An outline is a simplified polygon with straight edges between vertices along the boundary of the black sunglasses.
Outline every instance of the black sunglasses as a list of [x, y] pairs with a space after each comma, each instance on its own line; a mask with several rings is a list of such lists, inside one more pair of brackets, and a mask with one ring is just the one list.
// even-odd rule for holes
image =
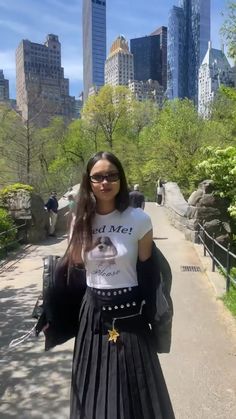
[[120, 174], [117, 172], [113, 172], [109, 173], [105, 174], [107, 175], [98, 174], [90, 175], [89, 177], [91, 182], [94, 183], [101, 183], [105, 180], [110, 183], [115, 182], [117, 182], [120, 178]]

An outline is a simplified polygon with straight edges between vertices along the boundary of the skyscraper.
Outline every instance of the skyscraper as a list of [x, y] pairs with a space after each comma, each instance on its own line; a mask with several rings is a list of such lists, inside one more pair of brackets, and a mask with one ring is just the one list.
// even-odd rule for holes
[[187, 80], [186, 68], [185, 57], [185, 36], [183, 28], [184, 28], [184, 13], [182, 8], [175, 6], [174, 5], [169, 14], [168, 38], [167, 59], [167, 96], [169, 99], [180, 98], [184, 98], [187, 94], [186, 82]]
[[69, 96], [69, 80], [64, 77], [64, 70], [61, 66], [61, 46], [57, 35], [49, 34], [44, 44], [35, 43], [28, 40], [22, 40], [16, 51], [16, 92], [17, 106], [22, 115], [22, 118], [26, 121], [31, 121], [40, 126], [47, 125], [51, 117], [58, 115], [70, 120], [74, 115], [74, 97]]
[[218, 89], [222, 85], [233, 87], [234, 85], [234, 77], [233, 70], [230, 65], [223, 51], [216, 49], [212, 48], [211, 42], [209, 42], [208, 50], [203, 60], [199, 70], [199, 74], [198, 105], [198, 112], [204, 117], [208, 117], [210, 114], [210, 106], [215, 96]]
[[104, 85], [104, 69], [106, 57], [106, 0], [83, 0], [82, 27], [83, 25], [83, 72], [84, 94], [84, 100], [88, 98], [90, 88], [98, 88]]
[[5, 79], [4, 75], [3, 70], [0, 69], [0, 101], [8, 101], [9, 99], [9, 80]]
[[129, 81], [133, 81], [134, 77], [133, 55], [130, 53], [128, 43], [123, 36], [119, 36], [113, 43], [111, 47], [110, 52], [107, 59], [105, 63], [105, 84], [109, 84], [115, 86], [120, 85], [124, 85], [128, 86]]
[[161, 85], [162, 81], [161, 54], [160, 47], [160, 35], [152, 35], [138, 38], [131, 39], [130, 44], [131, 53], [133, 54], [134, 58], [134, 80], [141, 81], [146, 81], [150, 79], [157, 80]]
[[161, 26], [151, 33], [151, 36], [156, 35], [158, 35], [160, 39], [160, 52], [161, 70], [161, 84], [164, 90], [165, 91], [167, 87], [167, 27], [163, 26]]
[[150, 80], [144, 81], [130, 81], [128, 86], [130, 90], [133, 94], [136, 99], [140, 101], [144, 101], [148, 100], [154, 102], [157, 106], [161, 108], [163, 104], [164, 94], [164, 90], [162, 86], [160, 85], [158, 81], [149, 79]]
[[[168, 98], [181, 97], [187, 97], [197, 103], [198, 93], [198, 74], [199, 68], [208, 48], [208, 42], [210, 39], [210, 0], [180, 0], [179, 4], [180, 8], [173, 7], [170, 13], [169, 23], [168, 50]], [[180, 39], [181, 45], [183, 44], [179, 50], [180, 55], [176, 54], [175, 47], [176, 40], [175, 36]], [[173, 72], [173, 68], [178, 68], [178, 71]], [[176, 97], [176, 91], [180, 93]], [[179, 25], [182, 20], [182, 27]], [[185, 84], [185, 89], [181, 89]], [[173, 88], [177, 85], [177, 89]], [[178, 86], [180, 82], [181, 87]]]

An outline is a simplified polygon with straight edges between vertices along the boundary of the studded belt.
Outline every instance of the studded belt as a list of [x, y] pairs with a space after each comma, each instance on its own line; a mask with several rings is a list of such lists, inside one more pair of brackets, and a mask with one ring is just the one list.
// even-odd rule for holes
[[101, 312], [103, 318], [106, 324], [110, 324], [110, 326], [107, 330], [109, 334], [108, 340], [116, 342], [118, 331], [115, 329], [116, 321], [120, 320], [131, 319], [136, 317], [142, 315], [143, 307], [145, 303], [145, 300], [141, 299], [139, 287], [129, 287], [117, 289], [108, 289], [88, 288], [89, 294], [92, 298], [95, 305]]

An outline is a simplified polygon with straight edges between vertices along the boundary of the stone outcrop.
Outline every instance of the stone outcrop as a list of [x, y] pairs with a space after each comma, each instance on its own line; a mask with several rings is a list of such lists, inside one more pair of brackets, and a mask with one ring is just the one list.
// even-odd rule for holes
[[186, 200], [185, 200], [177, 184], [173, 182], [169, 182], [165, 184], [165, 204], [169, 211], [169, 213], [172, 224], [181, 230], [184, 231], [186, 239], [197, 242], [198, 226], [199, 222], [203, 226], [210, 235], [215, 237], [218, 242], [225, 246], [229, 243], [231, 231], [229, 216], [227, 212], [228, 203], [224, 199], [214, 195], [214, 184], [212, 180], [205, 180], [200, 183], [198, 189], [192, 193], [187, 202]]
[[[25, 227], [20, 229], [18, 234], [19, 234], [22, 241], [30, 243], [37, 243], [44, 239], [48, 236], [49, 226], [49, 218], [48, 213], [45, 209], [45, 204], [42, 198], [37, 194], [24, 189], [18, 189], [17, 191], [9, 192], [7, 196], [4, 199], [4, 207], [7, 209], [17, 225], [20, 226], [25, 222]], [[68, 203], [68, 194], [78, 195], [80, 184], [78, 184], [68, 190], [59, 201], [58, 215], [56, 227], [56, 233], [66, 233], [68, 229], [68, 219], [66, 214], [69, 210]]]
[[20, 237], [25, 237], [25, 240], [30, 243], [35, 243], [40, 241], [46, 238], [48, 233], [48, 215], [44, 208], [44, 203], [41, 197], [35, 193], [22, 189], [18, 189], [17, 191], [11, 192], [5, 198], [5, 206], [14, 220], [17, 225], [21, 225], [25, 222], [25, 228], [19, 230]]

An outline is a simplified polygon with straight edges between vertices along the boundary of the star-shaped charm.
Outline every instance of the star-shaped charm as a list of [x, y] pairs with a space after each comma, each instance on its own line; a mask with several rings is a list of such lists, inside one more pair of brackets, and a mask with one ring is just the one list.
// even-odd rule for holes
[[108, 330], [108, 341], [114, 341], [116, 343], [118, 337], [120, 336], [118, 332], [114, 327], [112, 330]]

